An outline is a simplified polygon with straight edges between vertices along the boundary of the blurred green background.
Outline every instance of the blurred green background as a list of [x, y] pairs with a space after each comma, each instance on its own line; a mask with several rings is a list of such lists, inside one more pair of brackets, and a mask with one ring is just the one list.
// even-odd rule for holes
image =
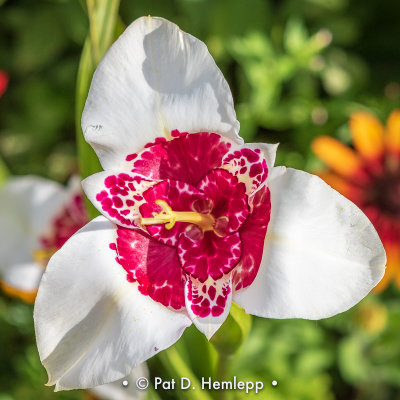
[[[391, 110], [400, 106], [400, 2], [395, 0], [218, 0], [122, 0], [119, 12], [123, 23], [128, 24], [137, 17], [148, 14], [165, 17], [205, 42], [229, 83], [234, 97], [242, 135], [246, 141], [281, 142], [276, 163], [312, 171], [321, 165], [310, 150], [310, 141], [320, 134], [330, 134], [349, 144], [348, 117], [355, 110], [370, 110], [384, 121]], [[0, 100], [0, 161], [12, 175], [38, 174], [64, 183], [78, 168], [75, 134], [75, 87], [80, 56], [88, 28], [87, 15], [78, 0], [33, 1], [29, 0], [0, 0], [0, 69], [8, 72], [10, 79], [8, 89]], [[275, 400], [400, 400], [400, 295], [392, 286], [381, 295], [371, 295], [347, 313], [323, 321], [279, 320], [254, 319], [252, 332], [232, 362], [232, 373], [243, 379], [263, 380], [266, 387], [256, 398]], [[0, 300], [0, 400], [61, 399], [81, 399], [82, 392], [55, 393], [44, 385], [46, 374], [39, 361], [34, 339], [32, 307], [1, 295]], [[237, 393], [236, 398], [256, 396]], [[272, 379], [278, 381], [276, 388], [271, 385]]]

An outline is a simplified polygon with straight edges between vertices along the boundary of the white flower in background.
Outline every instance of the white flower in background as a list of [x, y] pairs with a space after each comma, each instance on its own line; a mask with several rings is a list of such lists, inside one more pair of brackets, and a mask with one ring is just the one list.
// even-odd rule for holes
[[136, 20], [112, 46], [95, 72], [82, 120], [86, 140], [94, 147], [105, 171], [84, 180], [84, 191], [102, 214], [73, 236], [50, 261], [41, 283], [35, 307], [35, 323], [39, 353], [49, 376], [49, 385], [56, 384], [56, 390], [90, 387], [122, 378], [135, 366], [175, 343], [192, 322], [209, 338], [224, 322], [233, 300], [251, 314], [264, 317], [320, 319], [347, 310], [365, 296], [383, 277], [386, 260], [385, 251], [372, 225], [360, 210], [317, 177], [301, 171], [274, 166], [276, 146], [261, 143], [245, 145], [238, 134], [239, 128], [229, 87], [203, 43], [164, 19], [147, 17]]
[[[84, 205], [80, 182], [78, 177], [72, 178], [66, 188], [55, 182], [36, 176], [12, 177], [0, 190], [0, 232], [1, 236], [0, 247], [1, 285], [4, 292], [12, 296], [18, 297], [29, 303], [33, 303], [35, 299], [40, 280], [51, 255], [62, 246], [69, 237], [86, 224], [88, 220]], [[145, 392], [137, 389], [135, 383], [139, 377], [148, 377], [147, 365], [142, 364], [132, 370], [130, 375], [118, 381], [93, 388], [89, 391], [99, 400], [137, 400], [144, 397]], [[122, 385], [122, 381], [129, 381], [127, 388]]]
[[55, 182], [36, 176], [12, 177], [0, 190], [0, 272], [1, 286], [4, 292], [12, 296], [18, 297], [29, 303], [34, 302], [41, 277], [51, 255], [63, 245], [65, 241], [88, 221], [83, 202], [83, 198], [79, 178], [75, 177], [70, 182], [67, 188]]
[[[33, 303], [35, 299], [40, 280], [51, 255], [62, 246], [69, 237], [86, 224], [88, 220], [84, 205], [79, 177], [73, 177], [66, 188], [55, 182], [36, 176], [12, 177], [5, 185], [0, 188], [0, 256], [1, 286], [4, 292], [12, 296], [17, 297], [29, 303]], [[90, 389], [93, 399], [102, 400], [138, 400], [144, 397], [146, 392], [137, 389], [135, 383], [139, 377], [148, 377], [147, 365], [142, 364], [132, 370], [130, 375], [118, 381]], [[123, 381], [129, 382], [127, 388], [122, 385]]]

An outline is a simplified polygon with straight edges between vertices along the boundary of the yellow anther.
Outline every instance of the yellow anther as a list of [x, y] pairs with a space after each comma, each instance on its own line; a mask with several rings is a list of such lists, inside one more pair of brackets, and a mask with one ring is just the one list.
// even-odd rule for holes
[[46, 267], [49, 260], [52, 256], [57, 250], [56, 248], [48, 248], [46, 249], [39, 249], [33, 250], [33, 256], [34, 260], [44, 268]]
[[197, 212], [185, 211], [173, 211], [169, 205], [165, 201], [161, 200], [156, 200], [155, 203], [161, 207], [162, 211], [158, 213], [153, 213], [153, 217], [149, 218], [140, 218], [140, 225], [152, 225], [165, 224], [165, 228], [168, 230], [172, 229], [176, 222], [182, 222], [191, 223], [199, 226], [203, 231], [212, 230], [215, 222], [214, 217], [210, 214], [202, 214]]

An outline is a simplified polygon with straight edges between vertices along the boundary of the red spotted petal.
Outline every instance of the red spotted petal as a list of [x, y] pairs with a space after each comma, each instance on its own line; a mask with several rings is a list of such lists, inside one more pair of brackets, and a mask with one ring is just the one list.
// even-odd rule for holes
[[160, 169], [160, 163], [164, 160], [168, 160], [168, 154], [166, 149], [164, 145], [168, 141], [163, 137], [158, 139], [154, 143], [150, 143], [145, 146], [145, 149], [138, 153], [131, 154], [126, 157], [126, 161], [132, 164], [132, 172], [148, 177], [152, 179], [161, 180], [162, 171]]
[[226, 306], [228, 297], [231, 291], [229, 280], [225, 279], [215, 280], [209, 279], [205, 282], [201, 282], [196, 279], [192, 278], [187, 281], [188, 292], [187, 293], [187, 299], [190, 306], [190, 310], [193, 314], [202, 318], [209, 316], [218, 317], [223, 313]]
[[[151, 218], [154, 213], [158, 213], [162, 211], [161, 207], [155, 203], [158, 200], [165, 201], [173, 211], [199, 211], [197, 205], [201, 205], [209, 201], [204, 194], [193, 186], [180, 181], [164, 180], [144, 192], [143, 196], [146, 202], [140, 206], [140, 212], [143, 218]], [[167, 229], [165, 224], [161, 224], [147, 225], [147, 229], [151, 236], [165, 244], [176, 246], [178, 242], [179, 235], [187, 229], [190, 224], [185, 222], [176, 222], [172, 229]]]
[[[142, 195], [145, 190], [158, 182], [147, 180], [140, 176], [128, 173], [118, 173], [120, 174], [108, 175], [102, 181], [102, 190], [96, 193], [94, 204], [101, 210], [103, 214], [116, 224], [127, 227], [137, 227], [140, 216], [139, 212], [139, 208], [145, 201]], [[87, 179], [92, 178], [105, 173], [99, 173]]]
[[266, 181], [268, 174], [268, 169], [266, 161], [261, 150], [257, 148], [253, 150], [245, 147], [237, 148], [226, 154], [222, 161], [222, 167], [238, 178], [238, 180], [246, 185], [246, 193], [249, 195], [257, 190]]
[[116, 260], [127, 272], [127, 280], [139, 283], [139, 289], [143, 295], [148, 295], [154, 300], [164, 305], [178, 310], [185, 306], [185, 301], [184, 291], [185, 279], [177, 255], [176, 248], [171, 247], [160, 243], [140, 231], [118, 227], [116, 243], [109, 245], [112, 249], [116, 250], [117, 254]]
[[237, 232], [223, 237], [219, 237], [212, 231], [206, 231], [200, 238], [185, 233], [180, 236], [178, 244], [178, 254], [183, 270], [188, 274], [202, 282], [204, 282], [210, 277], [216, 281], [233, 269], [240, 259], [241, 253], [241, 246], [240, 237]]
[[251, 200], [252, 211], [246, 222], [244, 223], [239, 232], [242, 245], [242, 256], [239, 263], [233, 272], [233, 285], [236, 290], [249, 286], [254, 280], [258, 272], [263, 253], [265, 238], [270, 218], [271, 209], [270, 192], [268, 188], [264, 187], [257, 192]]
[[227, 274], [220, 279], [216, 281], [210, 278], [205, 283], [193, 278], [189, 278], [185, 286], [186, 308], [194, 324], [199, 330], [205, 334], [208, 339], [218, 330], [229, 314], [232, 298], [232, 291], [231, 274]]
[[231, 143], [219, 135], [214, 133], [202, 132], [194, 134], [184, 134], [174, 131], [175, 138], [169, 141], [159, 140], [154, 144], [137, 154], [132, 154], [127, 156], [127, 161], [132, 163], [132, 172], [141, 174], [152, 179], [170, 179], [182, 181], [194, 186], [210, 171], [221, 166], [222, 159], [231, 147]]
[[211, 172], [200, 181], [198, 188], [206, 194], [208, 198], [212, 200], [214, 205], [212, 210], [212, 214], [217, 221], [217, 224], [223, 224], [225, 219], [225, 226], [219, 227], [218, 232], [229, 234], [238, 230], [247, 218], [249, 213], [248, 200], [246, 193], [246, 189], [244, 184], [238, 181], [237, 177], [222, 169], [216, 169]]

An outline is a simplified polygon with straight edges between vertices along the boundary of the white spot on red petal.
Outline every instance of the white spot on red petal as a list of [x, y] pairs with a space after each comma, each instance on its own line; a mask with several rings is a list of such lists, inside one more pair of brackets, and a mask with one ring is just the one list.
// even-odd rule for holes
[[246, 193], [249, 195], [254, 192], [266, 181], [268, 174], [268, 169], [266, 161], [263, 156], [261, 150], [257, 149], [253, 150], [245, 147], [237, 148], [226, 154], [222, 161], [222, 167], [238, 178], [238, 180], [246, 185]]
[[203, 318], [210, 316], [215, 317], [222, 315], [225, 309], [229, 295], [231, 292], [230, 281], [229, 277], [224, 277], [221, 279], [216, 281], [209, 277], [206, 282], [203, 283], [197, 280], [192, 278], [187, 281], [187, 299], [189, 303], [191, 312], [196, 316]]

